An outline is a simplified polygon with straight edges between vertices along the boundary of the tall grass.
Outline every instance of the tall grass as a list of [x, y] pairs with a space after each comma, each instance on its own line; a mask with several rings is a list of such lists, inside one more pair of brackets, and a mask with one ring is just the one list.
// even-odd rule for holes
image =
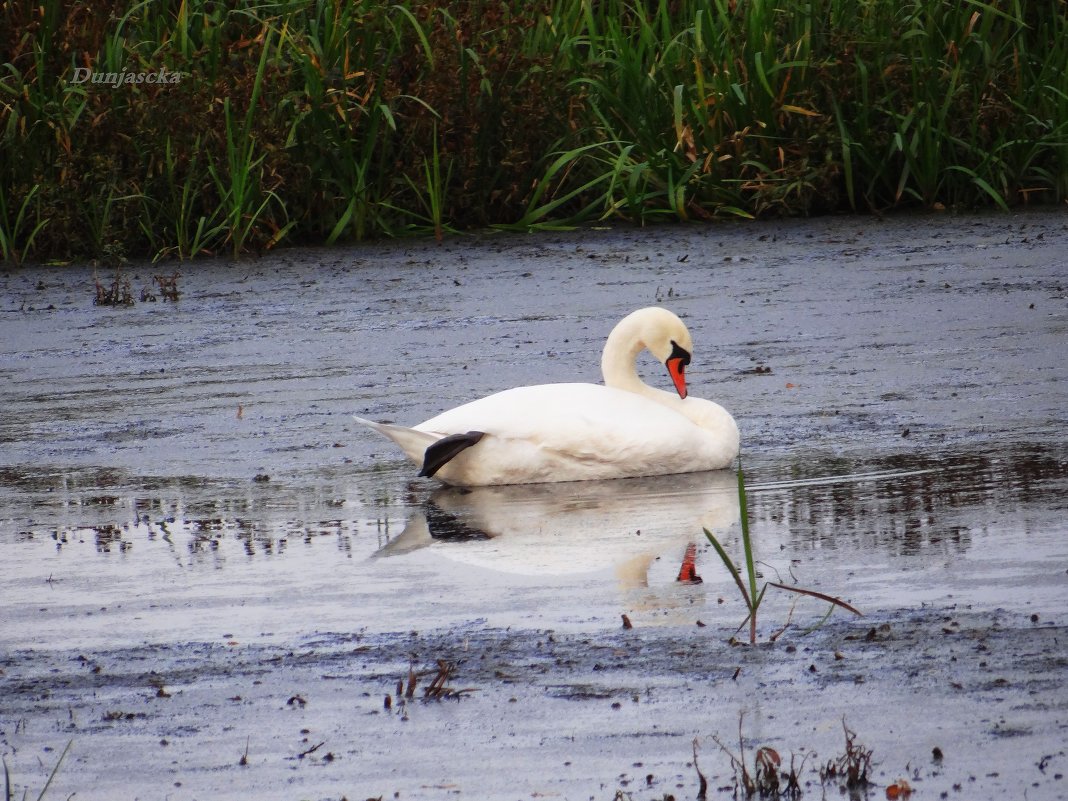
[[22, 198], [18, 207], [9, 209], [6, 192], [0, 186], [0, 260], [18, 265], [22, 262], [26, 254], [32, 250], [36, 236], [47, 223], [48, 219], [41, 219], [39, 211], [33, 203], [34, 196], [40, 187], [35, 184]]
[[[1011, 206], [1068, 200], [1068, 13], [1062, 0], [692, 0], [484, 0], [375, 3], [368, 0], [241, 0], [227, 5], [203, 0], [109, 0], [101, 4], [0, 0], [0, 252], [5, 261], [119, 255], [187, 258], [225, 248], [238, 255], [285, 243], [328, 242], [496, 225], [512, 228], [560, 227], [603, 218], [645, 222], [905, 208]], [[108, 85], [74, 81], [76, 67], [103, 73], [181, 73], [181, 82]]]

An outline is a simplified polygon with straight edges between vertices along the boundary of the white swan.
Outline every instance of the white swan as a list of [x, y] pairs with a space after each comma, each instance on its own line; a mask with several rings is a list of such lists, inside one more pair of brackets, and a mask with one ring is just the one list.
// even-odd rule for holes
[[[728, 411], [712, 401], [687, 397], [685, 370], [691, 359], [692, 339], [682, 320], [666, 309], [653, 307], [637, 310], [620, 321], [608, 336], [601, 359], [605, 385], [566, 383], [528, 386], [503, 391], [449, 410], [410, 429], [355, 417], [357, 421], [392, 439], [416, 465], [421, 465], [420, 476], [433, 476], [450, 485], [477, 486], [609, 479], [686, 473], [727, 468], [738, 453], [740, 432]], [[644, 348], [666, 365], [678, 395], [647, 386], [637, 374], [636, 359]]]

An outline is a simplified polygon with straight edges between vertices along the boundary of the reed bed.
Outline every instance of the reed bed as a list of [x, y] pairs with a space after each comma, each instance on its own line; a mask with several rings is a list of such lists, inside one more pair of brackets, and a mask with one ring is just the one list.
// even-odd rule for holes
[[0, 5], [0, 256], [4, 261], [191, 257], [222, 252], [239, 255], [285, 244], [338, 242], [489, 227], [529, 230], [609, 220], [648, 222], [854, 211], [1060, 203], [1068, 197], [1068, 7], [1065, 0], [588, 0], [400, 2], [146, 0], [97, 3], [1, 0]]

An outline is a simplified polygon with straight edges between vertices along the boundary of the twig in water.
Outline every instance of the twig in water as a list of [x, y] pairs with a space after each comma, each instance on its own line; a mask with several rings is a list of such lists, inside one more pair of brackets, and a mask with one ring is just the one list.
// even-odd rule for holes
[[802, 791], [799, 781], [799, 774], [803, 770], [804, 764], [807, 759], [807, 755], [802, 758], [800, 766], [795, 767], [795, 755], [791, 753], [790, 770], [789, 774], [783, 773], [787, 783], [781, 794], [792, 799], [797, 799], [801, 797]]
[[[713, 735], [713, 740], [728, 757], [735, 776], [735, 796], [737, 797], [739, 788], [746, 799], [755, 792], [755, 787], [744, 762], [744, 750], [740, 750], [740, 756], [736, 757], [723, 743], [717, 736]], [[744, 749], [742, 738], [742, 721], [744, 713], [739, 715], [739, 742], [740, 748]]]
[[453, 665], [443, 660], [437, 660], [438, 669], [431, 682], [424, 691], [424, 698], [440, 698], [445, 691], [445, 684], [453, 670]]
[[418, 674], [415, 673], [414, 668], [410, 664], [407, 688], [405, 692], [405, 697], [409, 700], [413, 698], [418, 680]]
[[699, 788], [697, 796], [697, 801], [705, 801], [707, 794], [707, 782], [706, 778], [701, 771], [698, 764], [697, 754], [698, 744], [698, 739], [695, 737], [692, 742], [694, 768], [697, 773], [699, 781]]
[[438, 669], [433, 679], [424, 692], [424, 699], [457, 698], [464, 694], [473, 692], [474, 688], [455, 689], [446, 686], [446, 682], [456, 669], [454, 665], [444, 660], [437, 660]]
[[306, 756], [314, 752], [324, 745], [326, 741], [323, 741], [298, 754], [297, 758], [302, 759]]
[[787, 616], [787, 620], [779, 630], [772, 634], [769, 638], [769, 642], [774, 643], [787, 629], [790, 625], [795, 607], [796, 607], [797, 599], [795, 599], [791, 606]]

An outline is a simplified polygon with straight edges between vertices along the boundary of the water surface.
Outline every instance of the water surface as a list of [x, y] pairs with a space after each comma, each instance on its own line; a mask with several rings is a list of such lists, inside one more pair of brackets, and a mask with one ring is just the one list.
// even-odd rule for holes
[[[62, 773], [79, 798], [107, 798], [117, 775], [144, 797], [157, 797], [160, 777], [144, 770], [162, 737], [185, 749], [166, 777], [173, 798], [255, 792], [264, 798], [374, 795], [508, 797], [549, 790], [567, 797], [610, 796], [643, 759], [672, 782], [648, 785], [648, 793], [680, 792], [694, 777], [684, 766], [691, 738], [736, 729], [738, 710], [770, 710], [801, 727], [806, 706], [823, 722], [807, 736], [815, 748], [831, 748], [848, 698], [901, 722], [917, 715], [906, 678], [925, 676], [923, 663], [910, 663], [902, 677], [872, 671], [866, 696], [793, 681], [794, 662], [847, 647], [875, 625], [838, 616], [813, 652], [755, 656], [768, 676], [722, 707], [678, 709], [678, 693], [700, 693], [704, 678], [735, 670], [671, 657], [673, 647], [714, 660], [739, 659], [724, 643], [745, 617], [736, 590], [702, 537], [706, 526], [740, 554], [734, 473], [460, 492], [420, 479], [389, 443], [355, 425], [352, 414], [411, 424], [490, 391], [542, 381], [598, 380], [599, 349], [615, 321], [636, 307], [660, 302], [681, 314], [693, 332], [692, 392], [726, 405], [740, 421], [751, 518], [762, 577], [840, 595], [876, 621], [927, 633], [1020, 626], [1017, 644], [1062, 628], [1068, 609], [1068, 427], [1063, 350], [1068, 336], [1068, 228], [1062, 213], [972, 218], [848, 219], [472, 239], [277, 253], [252, 262], [183, 264], [179, 303], [94, 308], [91, 267], [28, 268], [0, 273], [0, 648], [5, 656], [3, 741], [17, 779], [38, 787], [66, 707], [92, 719], [72, 728], [76, 754]], [[305, 670], [345, 674], [348, 691], [379, 700], [409, 654], [481, 646], [534, 665], [551, 629], [563, 650], [523, 695], [501, 675], [528, 675], [522, 667], [474, 673], [487, 700], [453, 707], [462, 741], [508, 763], [516, 783], [499, 785], [440, 742], [376, 735], [398, 764], [358, 750], [312, 774], [279, 734], [257, 771], [221, 781], [216, 753], [276, 724], [277, 709], [220, 711], [223, 697], [253, 698], [249, 675], [263, 675], [273, 692], [293, 694], [300, 673], [279, 672], [284, 653], [306, 651]], [[965, 765], [926, 778], [945, 790], [971, 775], [986, 797], [1009, 796], [1025, 782], [1032, 798], [1060, 798], [1062, 786], [1033, 766], [1063, 731], [1066, 701], [1041, 689], [1068, 666], [1063, 637], [1034, 645], [1034, 670], [1003, 722], [987, 721], [992, 702], [979, 677], [945, 676], [935, 687], [963, 686], [967, 695], [909, 738], [879, 727], [866, 732], [897, 771], [927, 747], [978, 731]], [[620, 717], [597, 737], [598, 698], [628, 698], [583, 648], [627, 649], [617, 638], [623, 613], [631, 619], [646, 655], [627, 665], [626, 681], [671, 689], [676, 701]], [[100, 704], [138, 711], [145, 678], [75, 680], [85, 664], [143, 663], [186, 690], [183, 703], [139, 719], [113, 752], [122, 726]], [[823, 603], [769, 594], [761, 638], [791, 623], [787, 639], [823, 616]], [[512, 721], [511, 693], [530, 723], [512, 734], [555, 760], [552, 782], [542, 758], [515, 759], [486, 721]], [[546, 699], [583, 737], [581, 771], [539, 706]], [[699, 586], [675, 583], [680, 556], [691, 541], [699, 544]], [[853, 666], [919, 659], [919, 638], [909, 649], [858, 653]], [[633, 753], [618, 740], [649, 728], [665, 733]], [[646, 359], [640, 369], [648, 382], [668, 386], [662, 367]], [[325, 718], [304, 724], [337, 736], [347, 724]], [[132, 265], [135, 287], [151, 280], [151, 265]], [[1007, 752], [998, 729], [1026, 730]], [[944, 666], [962, 655], [941, 650], [931, 657]], [[197, 687], [222, 694], [206, 706]], [[1005, 764], [982, 773], [995, 752]], [[403, 647], [416, 631], [425, 645]]]

